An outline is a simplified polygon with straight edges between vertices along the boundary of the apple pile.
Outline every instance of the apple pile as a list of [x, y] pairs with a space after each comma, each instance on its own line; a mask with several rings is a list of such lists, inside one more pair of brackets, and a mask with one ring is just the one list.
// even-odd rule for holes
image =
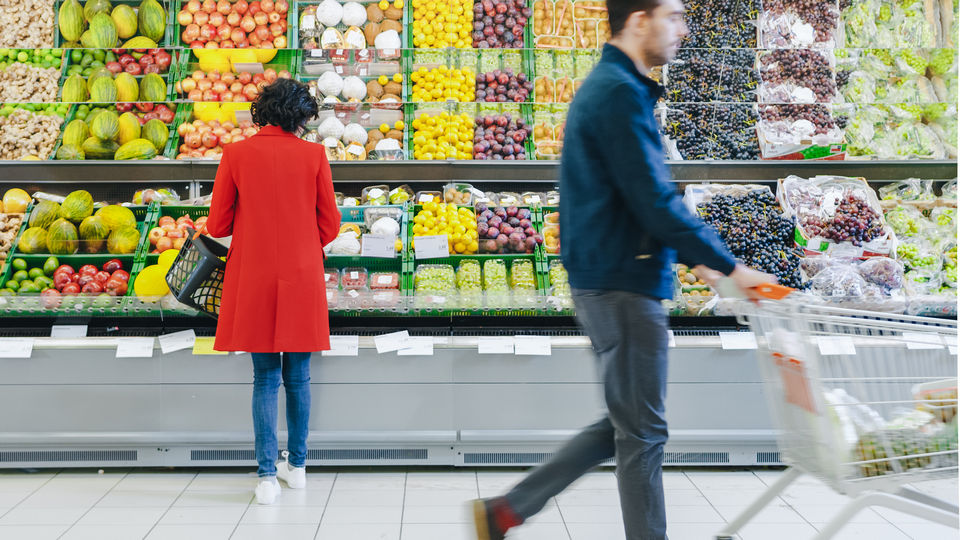
[[116, 61], [107, 62], [104, 66], [115, 75], [124, 72], [135, 76], [153, 73], [158, 74], [164, 74], [168, 72], [173, 59], [171, 54], [163, 49], [119, 49], [112, 49], [113, 53], [118, 56]]
[[474, 143], [474, 159], [481, 160], [526, 160], [524, 145], [529, 133], [523, 120], [519, 118], [514, 119], [508, 114], [503, 115], [489, 115], [477, 118], [475, 122]]
[[235, 125], [229, 122], [221, 123], [217, 120], [204, 121], [197, 119], [191, 122], [185, 122], [178, 127], [178, 132], [182, 140], [176, 159], [193, 159], [202, 158], [217, 159], [221, 157], [224, 145], [244, 140], [256, 134], [258, 130], [250, 121], [244, 120]]
[[132, 103], [126, 102], [124, 103], [117, 103], [115, 106], [118, 113], [133, 112], [138, 119], [141, 125], [145, 125], [150, 120], [156, 118], [169, 125], [173, 123], [175, 116], [175, 112], [167, 104], [141, 103]]
[[[76, 271], [69, 265], [63, 264], [56, 269], [53, 276], [54, 288], [41, 293], [47, 298], [43, 299], [45, 307], [58, 307], [60, 295], [66, 296], [79, 294], [98, 295], [105, 293], [110, 296], [124, 296], [128, 290], [129, 272], [122, 270], [122, 263], [117, 259], [111, 259], [103, 264], [100, 269], [90, 264], [82, 266]], [[53, 290], [60, 294], [54, 296]]]
[[543, 237], [533, 229], [531, 210], [524, 208], [519, 208], [515, 206], [491, 208], [485, 204], [477, 205], [479, 246], [481, 253], [495, 253], [499, 254], [516, 253], [534, 253], [537, 246], [543, 243]]
[[188, 213], [176, 219], [170, 216], [164, 216], [159, 219], [158, 226], [151, 229], [148, 234], [148, 239], [153, 247], [152, 254], [159, 254], [170, 249], [174, 249], [179, 250], [185, 242], [189, 233], [188, 229], [201, 230], [207, 221], [207, 216], [200, 216], [195, 223]]
[[235, 4], [228, 0], [188, 0], [177, 15], [177, 21], [182, 28], [181, 39], [192, 48], [268, 48], [285, 49], [289, 46], [286, 35], [288, 26], [287, 19], [290, 3], [286, 0], [256, 0], [249, 3], [245, 0], [236, 0]]
[[222, 74], [216, 70], [205, 72], [201, 70], [194, 71], [191, 76], [175, 83], [176, 90], [180, 96], [195, 102], [252, 102], [259, 96], [260, 90], [264, 85], [270, 84], [279, 78], [291, 79], [290, 71], [284, 70], [277, 72], [274, 68], [266, 68], [263, 73], [253, 74], [249, 72], [241, 72], [237, 73], [229, 72]]

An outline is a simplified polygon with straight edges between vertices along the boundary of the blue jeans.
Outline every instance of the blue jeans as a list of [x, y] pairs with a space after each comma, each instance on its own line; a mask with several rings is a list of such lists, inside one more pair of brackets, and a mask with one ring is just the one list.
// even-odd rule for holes
[[278, 408], [278, 395], [281, 379], [285, 387], [289, 461], [293, 467], [305, 466], [309, 428], [309, 414], [311, 405], [310, 382], [310, 353], [280, 353], [252, 353], [254, 368], [254, 380], [252, 408], [255, 436], [256, 457], [259, 477], [276, 477], [276, 462], [278, 458], [277, 424]]
[[506, 495], [507, 502], [519, 516], [526, 519], [540, 511], [549, 500], [590, 469], [611, 458], [616, 458], [616, 473], [627, 540], [666, 540], [666, 522], [662, 475], [663, 448], [668, 436], [664, 407], [667, 379], [668, 330], [667, 319], [660, 301], [638, 294], [622, 291], [572, 290], [579, 323], [591, 339], [598, 362], [608, 412], [606, 417], [586, 428], [557, 452], [551, 460], [535, 470]]

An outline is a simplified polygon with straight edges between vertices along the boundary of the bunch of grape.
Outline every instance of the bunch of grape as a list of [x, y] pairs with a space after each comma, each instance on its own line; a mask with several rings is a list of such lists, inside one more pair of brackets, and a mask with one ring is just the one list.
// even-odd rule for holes
[[667, 89], [667, 100], [674, 102], [728, 102], [755, 101], [752, 92], [758, 84], [754, 67], [754, 52], [750, 50], [721, 50], [683, 49], [679, 53], [675, 62], [670, 65]]
[[837, 91], [837, 86], [833, 71], [827, 58], [820, 52], [808, 49], [778, 49], [765, 53], [760, 58], [762, 82], [774, 84], [792, 83], [812, 90], [820, 102], [829, 102]]
[[836, 128], [844, 129], [848, 120], [844, 117], [835, 118], [829, 107], [818, 104], [795, 104], [793, 105], [768, 105], [760, 107], [760, 116], [764, 121], [771, 122], [781, 121], [791, 123], [800, 120], [809, 120], [815, 127], [815, 134], [826, 134]]
[[759, 146], [757, 140], [755, 126], [758, 119], [751, 105], [705, 104], [683, 104], [668, 111], [663, 129], [664, 133], [677, 143], [677, 148], [683, 159], [690, 160], [709, 159], [732, 160], [759, 160]]
[[822, 42], [830, 41], [838, 26], [839, 13], [834, 9], [835, 3], [818, 0], [765, 0], [764, 5], [765, 12], [777, 14], [790, 13], [796, 14], [799, 18], [814, 27], [817, 42]]
[[837, 242], [849, 242], [857, 246], [883, 236], [884, 232], [879, 213], [871, 207], [866, 200], [852, 192], [849, 192], [842, 197], [835, 200], [835, 212], [832, 218], [826, 221], [815, 215], [808, 215], [801, 219], [801, 224], [808, 236], [818, 236]]
[[794, 220], [784, 217], [774, 196], [768, 190], [757, 190], [745, 195], [737, 196], [723, 194], [715, 196], [708, 202], [701, 203], [696, 207], [702, 219], [713, 228], [738, 260], [753, 268], [775, 275], [780, 284], [796, 288], [801, 286], [799, 267], [802, 253], [794, 244]]
[[753, 48], [757, 47], [756, 28], [749, 22], [756, 19], [760, 9], [760, 0], [693, 0], [686, 3], [687, 10], [685, 19], [690, 31], [682, 43], [683, 48]]

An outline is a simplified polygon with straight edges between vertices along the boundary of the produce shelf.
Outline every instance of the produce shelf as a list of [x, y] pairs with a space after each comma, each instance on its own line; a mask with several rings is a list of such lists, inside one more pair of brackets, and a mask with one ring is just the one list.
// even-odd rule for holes
[[[321, 0], [298, 1], [291, 3], [291, 7], [290, 11], [293, 12], [293, 20], [292, 24], [294, 41], [290, 41], [291, 45], [304, 49], [301, 37], [300, 16], [304, 8], [311, 5], [316, 6], [320, 4]], [[411, 22], [410, 1], [404, 1], [403, 16], [401, 23], [402, 30], [400, 33], [401, 47], [407, 46], [408, 36], [412, 36]], [[378, 0], [358, 0], [357, 2], [366, 7], [368, 4], [380, 2]], [[335, 27], [342, 33], [349, 28], [341, 22]], [[375, 43], [367, 43], [368, 49], [373, 49]], [[346, 51], [350, 49], [332, 49], [336, 51]], [[340, 2], [341, 6], [346, 0]]]
[[[190, 49], [189, 44], [183, 42], [182, 35], [183, 30], [177, 21], [177, 14], [182, 10], [183, 0], [169, 0], [171, 5], [168, 21], [170, 27], [167, 35], [174, 34], [170, 36], [171, 44], [186, 49]], [[294, 14], [293, 4], [291, 2], [290, 7], [287, 13], [287, 29], [286, 33], [287, 43], [287, 48], [293, 48], [296, 42], [292, 39], [296, 36], [293, 32], [294, 22], [292, 19], [296, 18]], [[227, 51], [232, 49], [223, 49]]]
[[[155, 205], [146, 227], [147, 234], [153, 228], [158, 226], [159, 219], [165, 216], [169, 216], [177, 219], [184, 215], [188, 215], [194, 220], [202, 216], [208, 216], [210, 207], [208, 206], [191, 206], [169, 205]], [[143, 261], [147, 265], [158, 264], [159, 254], [151, 254], [151, 245], [148, 239], [140, 245], [142, 246], [138, 252], [138, 260]]]
[[[539, 271], [540, 267], [538, 255], [508, 255], [456, 255], [445, 258], [433, 259], [419, 259], [413, 262], [410, 278], [411, 299], [412, 303], [411, 312], [419, 316], [444, 317], [477, 316], [533, 316], [543, 314], [546, 297]], [[511, 289], [502, 293], [490, 293], [485, 290], [467, 298], [473, 300], [474, 305], [467, 306], [463, 305], [463, 295], [456, 289], [450, 291], [450, 296], [436, 295], [416, 295], [416, 270], [425, 265], [450, 265], [455, 273], [464, 261], [475, 261], [480, 265], [482, 277], [485, 262], [501, 260], [506, 267], [506, 278], [509, 283], [511, 265], [518, 261], [528, 261], [532, 266], [537, 290], [529, 292], [518, 292]]]
[[[174, 4], [174, 0], [157, 0], [165, 9], [167, 13], [166, 28], [164, 37], [158, 45], [161, 48], [173, 46], [177, 46], [178, 37], [173, 33], [176, 31], [176, 15], [177, 11], [173, 11]], [[53, 9], [54, 17], [54, 46], [59, 48], [65, 43], [59, 29], [59, 10], [64, 0], [55, 0]], [[111, 4], [114, 7], [118, 5], [128, 5], [134, 8], [135, 13], [142, 0], [113, 0]], [[175, 2], [178, 6], [180, 2]]]
[[[61, 132], [47, 161], [51, 163], [63, 164], [110, 163], [122, 164], [127, 163], [158, 163], [152, 160], [132, 161], [98, 160], [69, 160], [61, 161], [55, 159], [57, 152], [62, 144], [63, 132], [67, 125], [76, 118], [78, 108], [83, 105], [88, 105], [92, 107], [98, 107], [102, 104], [84, 103], [74, 103], [71, 106], [67, 116], [62, 125]], [[173, 109], [175, 114], [174, 121], [166, 125], [169, 131], [167, 142], [166, 146], [163, 151], [158, 151], [157, 156], [164, 156], [171, 152], [171, 146], [177, 136], [176, 128], [179, 124], [177, 121], [177, 116], [182, 105], [175, 102], [164, 102], [164, 104]], [[71, 181], [98, 181], [93, 179], [76, 178]], [[131, 173], [130, 178], [135, 178], [140, 179], [138, 173]], [[116, 180], [108, 177], [107, 181], [115, 182]], [[118, 116], [122, 113], [114, 109]], [[158, 177], [158, 180], [167, 179]], [[154, 105], [162, 104], [158, 102]]]
[[[173, 101], [177, 99], [174, 89], [174, 85], [178, 71], [177, 66], [179, 62], [180, 50], [172, 48], [167, 48], [159, 47], [171, 55], [171, 63], [166, 73], [157, 74], [163, 79], [167, 86], [167, 94], [166, 99]], [[99, 50], [108, 51], [107, 49], [67, 49], [64, 54], [63, 67], [60, 80], [57, 99], [62, 102], [62, 95], [64, 82], [70, 76], [69, 69], [76, 64], [72, 59], [73, 51], [78, 51], [82, 54], [93, 51]], [[134, 76], [138, 84], [142, 81], [145, 75], [142, 74]], [[72, 103], [80, 103], [82, 102], [69, 102]], [[88, 78], [84, 77], [85, 82]], [[92, 103], [89, 101], [83, 103]]]

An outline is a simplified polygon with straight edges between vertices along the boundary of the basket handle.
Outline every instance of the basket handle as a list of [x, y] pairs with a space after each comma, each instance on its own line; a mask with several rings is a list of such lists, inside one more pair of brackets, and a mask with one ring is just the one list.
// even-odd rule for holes
[[197, 230], [194, 234], [192, 238], [192, 240], [196, 241], [200, 236], [204, 234], [208, 234], [208, 229], [207, 231], [206, 223], [204, 223], [199, 230]]

